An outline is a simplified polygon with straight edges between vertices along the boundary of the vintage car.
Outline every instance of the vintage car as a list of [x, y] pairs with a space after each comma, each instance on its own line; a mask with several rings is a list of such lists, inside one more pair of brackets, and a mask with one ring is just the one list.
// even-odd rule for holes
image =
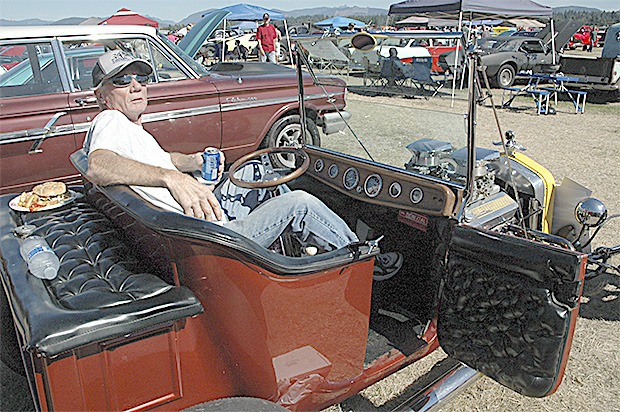
[[[385, 126], [375, 137], [346, 132], [326, 139], [322, 147], [269, 148], [240, 158], [227, 171], [240, 186], [255, 187], [286, 185], [317, 195], [357, 233], [359, 241], [337, 250], [314, 255], [301, 253], [286, 234], [274, 250], [265, 248], [223, 226], [160, 209], [124, 186], [75, 185], [71, 199], [56, 209], [26, 212], [14, 206], [15, 194], [0, 197], [0, 278], [7, 303], [2, 313], [10, 313], [24, 366], [16, 366], [27, 378], [36, 410], [221, 410], [257, 410], [270, 404], [272, 410], [318, 410], [343, 400], [442, 347], [456, 362], [402, 405], [402, 410], [431, 410], [479, 376], [477, 370], [525, 396], [544, 397], [559, 387], [568, 359], [585, 277], [603, 270], [618, 270], [605, 262], [620, 248], [599, 248], [590, 253], [590, 228], [604, 224], [608, 212], [586, 189], [566, 178], [559, 187], [546, 169], [519, 152], [515, 136], [507, 132], [501, 152], [476, 144], [477, 79], [471, 70], [469, 98], [441, 111], [414, 107], [390, 119], [387, 105], [373, 105], [373, 122], [382, 117]], [[31, 276], [19, 251], [22, 236], [43, 235], [62, 261], [58, 276], [50, 281]], [[373, 262], [379, 252], [399, 252], [404, 258], [401, 269], [390, 276], [375, 275]], [[268, 172], [265, 181], [241, 181], [235, 170], [255, 156]], [[278, 150], [296, 158], [290, 168], [275, 168], [271, 156]], [[83, 149], [70, 156], [78, 172], [84, 176], [89, 164]], [[2, 347], [3, 363], [15, 365], [8, 348]], [[13, 326], [3, 321], [2, 336], [9, 336]], [[476, 68], [478, 56], [471, 54], [469, 65]], [[298, 48], [298, 61], [306, 59]]]
[[[80, 147], [90, 123], [99, 110], [92, 88], [91, 70], [99, 54], [114, 48], [124, 49], [152, 62], [155, 69], [149, 85], [149, 106], [143, 120], [147, 130], [157, 137], [164, 148], [171, 151], [201, 151], [208, 146], [220, 147], [231, 162], [260, 146], [284, 146], [305, 142], [320, 145], [320, 127], [325, 134], [339, 131], [337, 123], [343, 124], [340, 116], [324, 116], [344, 107], [344, 82], [333, 77], [328, 86], [308, 88], [306, 96], [307, 135], [301, 138], [296, 71], [289, 67], [246, 62], [220, 64], [208, 71], [151, 26], [87, 26], [0, 27], [0, 48], [13, 59], [14, 51], [21, 51], [20, 56], [0, 78], [0, 193], [24, 190], [39, 182], [56, 179], [71, 183], [79, 182], [79, 176], [69, 161], [69, 155]], [[207, 36], [220, 20], [212, 18], [201, 34]], [[305, 76], [308, 86], [312, 85], [311, 77]]]
[[[512, 87], [517, 73], [525, 71], [531, 71], [541, 73], [556, 72], [560, 65], [553, 64], [552, 50], [540, 39], [527, 36], [497, 36], [478, 40], [477, 44], [482, 55], [482, 63], [486, 68], [486, 73], [492, 85], [496, 87]], [[438, 64], [445, 70], [450, 70], [455, 61], [454, 51], [440, 55]], [[464, 55], [461, 51], [459, 55], [458, 67], [463, 67]]]

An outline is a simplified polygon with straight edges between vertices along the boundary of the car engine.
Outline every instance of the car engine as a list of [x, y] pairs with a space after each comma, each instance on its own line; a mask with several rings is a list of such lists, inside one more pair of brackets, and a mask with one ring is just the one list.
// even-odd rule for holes
[[[465, 220], [472, 225], [488, 228], [493, 228], [504, 223], [514, 223], [517, 216], [518, 201], [521, 205], [526, 222], [526, 226], [530, 229], [540, 230], [542, 222], [542, 205], [544, 205], [544, 182], [536, 173], [514, 160], [502, 155], [497, 150], [477, 148], [474, 175], [473, 193], [464, 214]], [[413, 156], [405, 165], [405, 169], [421, 174], [461, 184], [466, 183], [467, 169], [467, 147], [455, 150], [452, 143], [430, 139], [420, 139], [406, 146]], [[512, 180], [517, 192], [515, 197]]]

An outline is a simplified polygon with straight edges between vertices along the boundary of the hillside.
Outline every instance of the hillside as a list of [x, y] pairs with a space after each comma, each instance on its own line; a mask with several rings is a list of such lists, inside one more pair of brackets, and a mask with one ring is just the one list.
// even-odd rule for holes
[[[285, 11], [276, 9], [276, 11], [284, 14], [287, 19], [297, 19], [301, 17], [306, 17], [319, 16], [323, 17], [330, 16], [344, 16], [361, 18], [370, 16], [374, 17], [387, 15], [387, 9], [367, 7], [347, 6], [340, 6], [336, 7], [321, 7], [307, 8]], [[72, 24], [80, 24], [89, 18], [83, 17], [70, 17], [55, 21], [48, 21], [40, 19], [12, 20], [0, 19], [0, 26], [18, 26], [41, 25]], [[147, 15], [145, 16], [157, 21], [161, 27], [166, 27], [174, 25], [184, 25], [198, 21], [204, 14], [215, 9], [207, 9], [205, 10], [193, 13], [180, 21], [176, 22], [169, 20], [165, 20], [152, 16]], [[596, 8], [577, 6], [565, 6], [553, 8], [554, 14], [577, 13], [604, 13]], [[98, 19], [104, 19], [107, 17], [95, 17]]]

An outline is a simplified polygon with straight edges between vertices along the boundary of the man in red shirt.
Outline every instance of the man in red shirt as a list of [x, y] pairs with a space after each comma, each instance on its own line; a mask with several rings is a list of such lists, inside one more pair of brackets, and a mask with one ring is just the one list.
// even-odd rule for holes
[[277, 63], [277, 58], [275, 50], [275, 43], [278, 38], [278, 31], [274, 26], [270, 24], [270, 17], [268, 13], [263, 14], [263, 24], [258, 27], [256, 36], [258, 43], [258, 49], [259, 61], [264, 62], [268, 60], [273, 63]]

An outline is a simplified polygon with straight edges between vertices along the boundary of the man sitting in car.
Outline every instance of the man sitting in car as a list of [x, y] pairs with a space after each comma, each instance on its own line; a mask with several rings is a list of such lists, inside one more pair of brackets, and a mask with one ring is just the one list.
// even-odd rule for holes
[[[166, 152], [142, 126], [142, 116], [147, 106], [147, 84], [153, 69], [147, 61], [136, 58], [121, 50], [112, 50], [100, 56], [92, 74], [97, 99], [102, 111], [93, 121], [85, 142], [85, 148], [89, 159], [87, 176], [93, 183], [105, 186], [119, 184], [129, 185], [144, 198], [162, 208], [202, 219], [221, 222], [228, 228], [247, 237], [264, 247], [270, 247], [285, 230], [290, 230], [307, 250], [327, 251], [343, 247], [358, 240], [357, 236], [350, 230], [344, 221], [317, 198], [303, 191], [283, 190], [281, 195], [264, 200], [265, 196], [258, 194], [255, 198], [265, 201], [247, 208], [234, 207], [239, 197], [230, 194], [250, 190], [238, 188], [227, 181], [220, 186], [221, 195], [219, 201], [213, 193], [214, 187], [202, 184], [186, 173], [200, 170], [203, 162], [201, 153], [187, 154]], [[219, 174], [223, 172], [224, 158], [222, 153]], [[402, 264], [402, 258], [389, 260]], [[222, 211], [236, 211], [228, 215]], [[221, 206], [220, 199], [227, 203]]]

